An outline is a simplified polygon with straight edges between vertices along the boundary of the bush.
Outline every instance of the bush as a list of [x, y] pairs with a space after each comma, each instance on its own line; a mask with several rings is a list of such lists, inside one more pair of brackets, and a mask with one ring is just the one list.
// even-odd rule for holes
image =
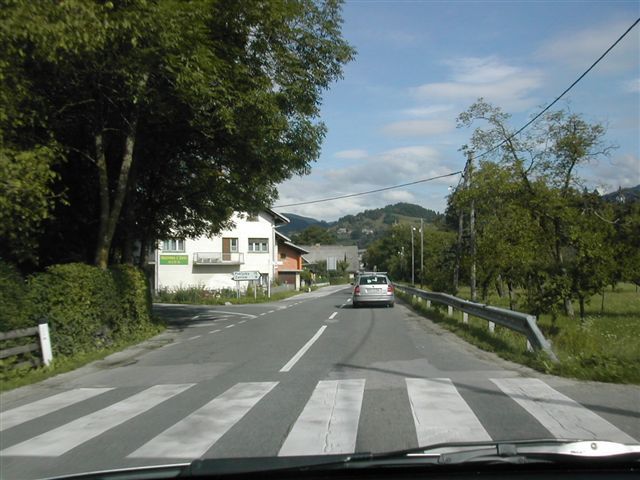
[[137, 332], [142, 329], [151, 324], [151, 319], [150, 314], [152, 301], [147, 277], [141, 270], [129, 265], [118, 265], [111, 268], [110, 271], [114, 281], [122, 310], [122, 314], [116, 318], [117, 323], [113, 324], [114, 336], [121, 337]]
[[30, 314], [27, 299], [27, 286], [25, 281], [15, 267], [1, 260], [0, 261], [0, 331], [6, 331], [34, 326], [35, 322], [30, 319]]
[[54, 354], [69, 355], [107, 346], [113, 342], [113, 328], [125, 323], [124, 314], [114, 279], [110, 272], [84, 264], [76, 264], [53, 265], [44, 272], [32, 276], [29, 281], [29, 299], [33, 306], [34, 320], [38, 321], [43, 320], [49, 323]]

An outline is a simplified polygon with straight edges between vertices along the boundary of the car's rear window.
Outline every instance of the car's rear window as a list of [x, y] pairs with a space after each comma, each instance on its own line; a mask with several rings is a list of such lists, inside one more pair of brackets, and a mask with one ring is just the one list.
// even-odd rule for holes
[[360, 278], [360, 282], [358, 282], [362, 285], [376, 285], [387, 284], [388, 282], [386, 277], [382, 276], [364, 276]]

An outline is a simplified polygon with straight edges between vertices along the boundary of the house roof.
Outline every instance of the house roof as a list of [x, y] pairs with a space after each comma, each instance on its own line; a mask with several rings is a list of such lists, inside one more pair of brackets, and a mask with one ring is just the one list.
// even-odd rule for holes
[[276, 225], [281, 224], [286, 224], [290, 223], [290, 219], [283, 215], [278, 213], [271, 209], [266, 209], [266, 212], [270, 214], [274, 218], [274, 222]]
[[276, 239], [281, 241], [286, 245], [292, 248], [297, 250], [303, 254], [307, 254], [308, 252], [309, 251], [304, 248], [296, 245], [292, 242], [290, 238], [279, 232], [279, 231], [275, 230], [276, 238]]

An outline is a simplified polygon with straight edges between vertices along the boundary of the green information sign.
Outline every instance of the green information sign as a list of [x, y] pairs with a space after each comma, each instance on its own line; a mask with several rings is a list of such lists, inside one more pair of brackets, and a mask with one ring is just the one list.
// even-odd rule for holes
[[160, 255], [160, 265], [188, 265], [188, 255]]

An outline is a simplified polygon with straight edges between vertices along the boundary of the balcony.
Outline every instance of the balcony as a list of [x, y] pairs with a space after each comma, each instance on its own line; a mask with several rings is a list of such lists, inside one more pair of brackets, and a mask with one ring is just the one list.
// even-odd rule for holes
[[193, 254], [193, 265], [240, 265], [244, 263], [244, 254], [237, 252], [198, 252]]

